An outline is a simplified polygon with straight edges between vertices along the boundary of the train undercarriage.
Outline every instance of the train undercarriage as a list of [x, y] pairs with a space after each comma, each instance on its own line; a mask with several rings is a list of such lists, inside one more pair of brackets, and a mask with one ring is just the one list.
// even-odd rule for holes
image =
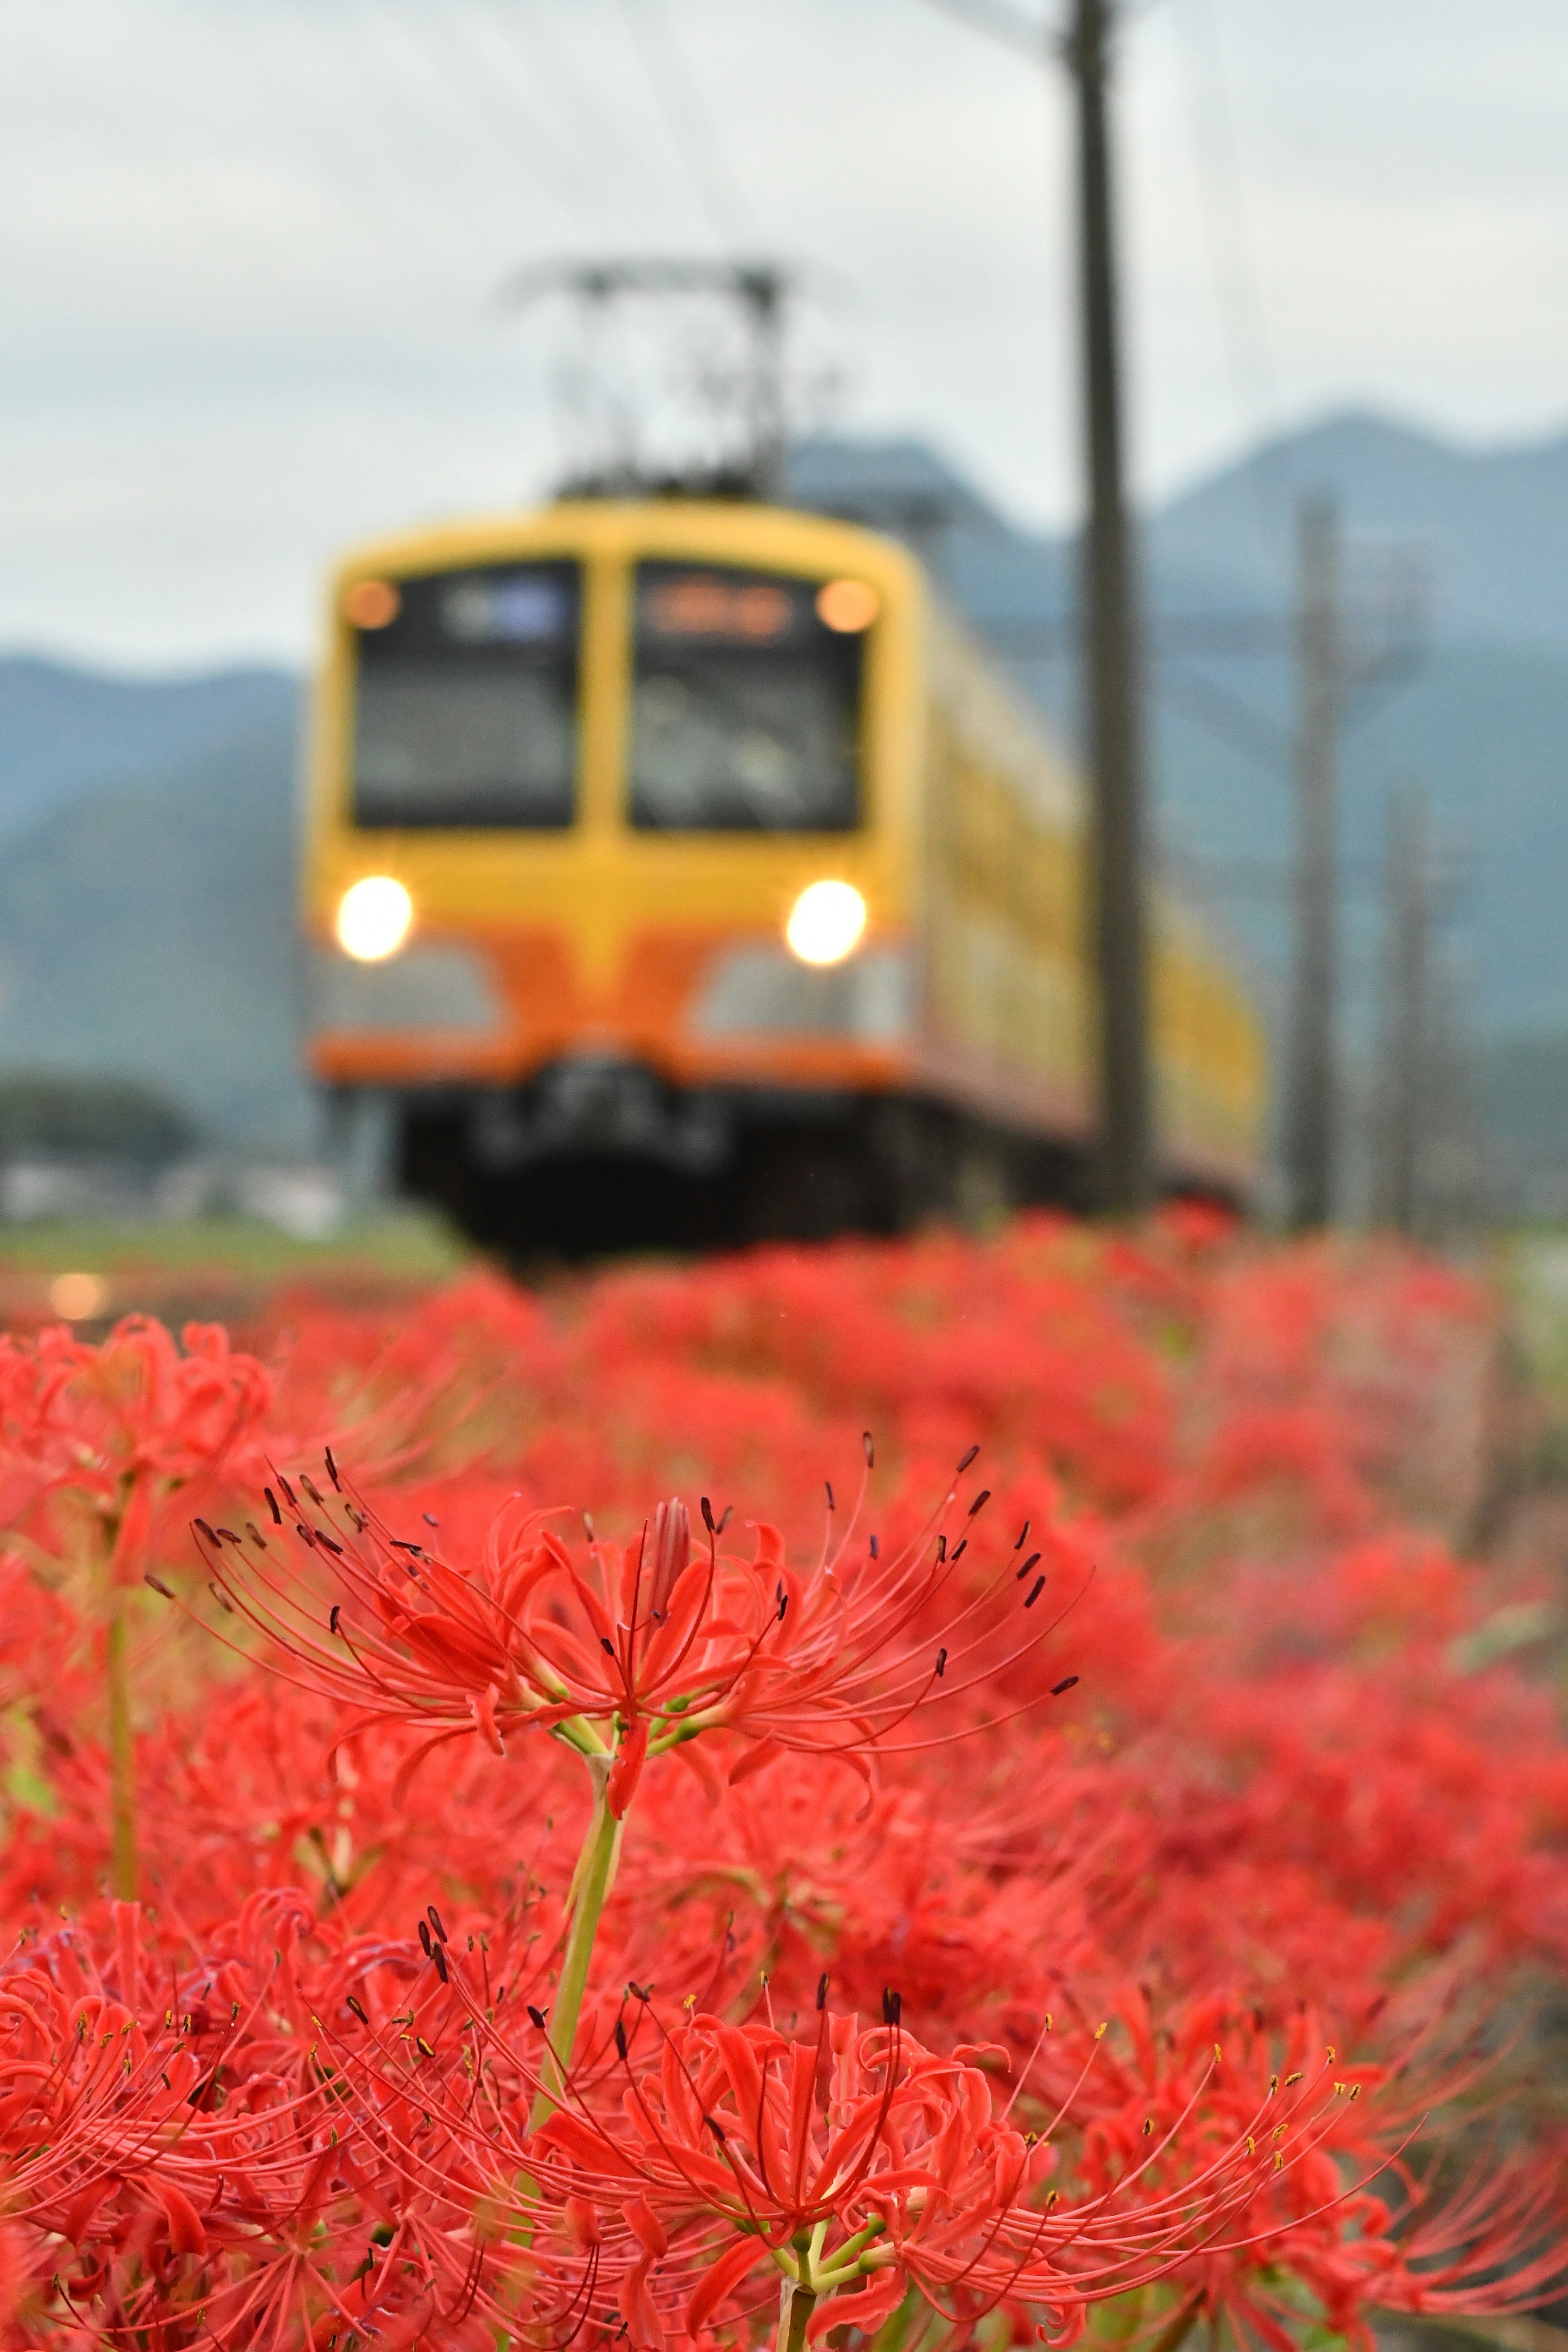
[[763, 1240], [816, 1241], [848, 1233], [893, 1235], [936, 1219], [979, 1226], [1015, 1207], [1086, 1205], [1087, 1171], [1082, 1150], [997, 1127], [941, 1101], [910, 1095], [733, 1085], [679, 1089], [640, 1063], [579, 1057], [550, 1066], [523, 1087], [434, 1087], [402, 1091], [388, 1100], [394, 1180], [402, 1192], [438, 1208], [474, 1241], [519, 1265], [642, 1251], [735, 1247]]

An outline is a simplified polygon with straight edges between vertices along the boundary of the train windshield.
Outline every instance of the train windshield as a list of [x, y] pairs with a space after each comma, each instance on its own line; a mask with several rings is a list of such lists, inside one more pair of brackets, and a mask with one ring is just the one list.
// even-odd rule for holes
[[353, 821], [363, 827], [556, 829], [571, 826], [574, 815], [580, 584], [577, 565], [563, 562], [495, 565], [393, 582], [362, 582], [350, 590], [344, 604], [358, 636], [352, 798]]
[[629, 806], [631, 824], [642, 829], [804, 832], [849, 830], [859, 818], [858, 752], [863, 633], [876, 603], [868, 589], [859, 588], [860, 606], [834, 605], [830, 588], [791, 575], [651, 561], [637, 567]]

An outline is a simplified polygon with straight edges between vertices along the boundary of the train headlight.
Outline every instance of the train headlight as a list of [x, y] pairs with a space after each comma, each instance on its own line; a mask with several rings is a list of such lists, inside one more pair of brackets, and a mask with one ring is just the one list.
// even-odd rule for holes
[[361, 962], [378, 962], [395, 955], [407, 940], [413, 922], [413, 903], [407, 889], [396, 879], [384, 876], [371, 876], [355, 882], [344, 894], [337, 909], [336, 930], [339, 942], [345, 953]]
[[837, 578], [824, 584], [816, 600], [816, 614], [826, 627], [838, 634], [858, 634], [868, 628], [879, 614], [880, 601], [876, 590], [867, 583], [852, 578]]
[[857, 888], [842, 880], [825, 879], [808, 886], [795, 902], [784, 930], [788, 948], [801, 962], [816, 967], [829, 966], [842, 961], [853, 952], [864, 933], [867, 919], [867, 905]]

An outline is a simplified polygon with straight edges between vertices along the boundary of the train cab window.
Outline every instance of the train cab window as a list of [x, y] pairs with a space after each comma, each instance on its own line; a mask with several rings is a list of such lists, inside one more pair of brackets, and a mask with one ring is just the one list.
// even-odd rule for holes
[[851, 612], [846, 596], [836, 605], [821, 582], [731, 568], [649, 562], [637, 568], [629, 821], [639, 829], [801, 832], [851, 830], [859, 821], [859, 731], [864, 631], [877, 606], [873, 592], [855, 583], [861, 601]]
[[580, 587], [578, 566], [566, 562], [478, 567], [392, 582], [360, 582], [348, 591], [344, 607], [356, 640], [352, 802], [353, 822], [363, 827], [560, 829], [571, 826], [574, 816]]

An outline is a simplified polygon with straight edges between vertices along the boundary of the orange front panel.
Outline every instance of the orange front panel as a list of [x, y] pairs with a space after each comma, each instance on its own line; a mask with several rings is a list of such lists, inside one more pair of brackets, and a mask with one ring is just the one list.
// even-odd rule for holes
[[693, 1003], [716, 957], [744, 943], [773, 946], [773, 933], [668, 928], [633, 932], [606, 982], [595, 982], [565, 933], [540, 929], [505, 931], [476, 926], [460, 936], [489, 958], [509, 1015], [501, 1034], [489, 1038], [425, 1033], [378, 1036], [320, 1034], [310, 1043], [311, 1066], [327, 1081], [416, 1084], [468, 1078], [488, 1085], [520, 1084], [550, 1062], [576, 1054], [611, 1054], [646, 1061], [676, 1083], [795, 1084], [810, 1087], [887, 1087], [908, 1072], [909, 1055], [884, 1042], [742, 1034], [721, 1039], [696, 1035], [690, 1023]]

